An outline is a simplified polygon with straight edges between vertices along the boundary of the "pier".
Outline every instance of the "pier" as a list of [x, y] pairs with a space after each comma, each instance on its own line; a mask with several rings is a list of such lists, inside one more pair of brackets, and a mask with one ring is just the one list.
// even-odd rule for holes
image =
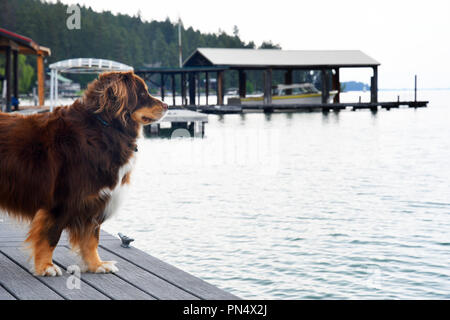
[[403, 107], [402, 106], [410, 108], [420, 108], [427, 107], [428, 101], [397, 101], [393, 102], [379, 102], [375, 103], [365, 102], [350, 103], [316, 104], [289, 104], [283, 105], [279, 104], [241, 105], [206, 106], [186, 105], [187, 109], [207, 114], [232, 114], [250, 112], [262, 112], [269, 113], [277, 111], [281, 112], [286, 111], [309, 111], [320, 110], [325, 113], [332, 111], [337, 112], [349, 108], [353, 111], [364, 109], [368, 109], [373, 112], [377, 112], [379, 108], [387, 110]]
[[[134, 71], [151, 84], [159, 87], [162, 99], [166, 99], [165, 92], [167, 79], [171, 79], [172, 101], [172, 107], [182, 107], [187, 109], [204, 113], [219, 114], [236, 113], [258, 111], [271, 112], [276, 111], [299, 110], [303, 111], [320, 109], [324, 112], [337, 111], [350, 107], [354, 110], [365, 109], [376, 111], [380, 108], [388, 110], [402, 106], [415, 108], [426, 107], [429, 101], [417, 101], [417, 78], [415, 78], [415, 99], [411, 101], [378, 101], [378, 68], [380, 63], [361, 51], [357, 50], [301, 50], [253, 49], [199, 48], [185, 60], [182, 68], [143, 68]], [[313, 104], [273, 104], [272, 93], [274, 82], [273, 75], [274, 71], [283, 72], [283, 84], [288, 85], [293, 84], [295, 79], [295, 72], [302, 71], [314, 71], [320, 73], [321, 93], [321, 102]], [[370, 79], [370, 102], [357, 102], [341, 103], [340, 98], [341, 89], [340, 72], [344, 68], [372, 68], [372, 75]], [[240, 100], [247, 97], [247, 75], [248, 71], [261, 71], [263, 86], [263, 98], [260, 104], [252, 105], [242, 104]], [[226, 105], [224, 98], [226, 90], [225, 79], [230, 72], [237, 72], [237, 97], [230, 99]], [[214, 88], [217, 99], [217, 104], [209, 104], [211, 73], [216, 79]], [[176, 105], [176, 75], [179, 75], [181, 92], [181, 106]], [[205, 85], [204, 90], [206, 104], [200, 104], [200, 85], [202, 78]], [[332, 100], [330, 95], [331, 90], [338, 91]]]
[[116, 260], [119, 271], [114, 274], [104, 274], [82, 273], [79, 278], [67, 272], [68, 267], [77, 264], [78, 259], [70, 248], [67, 235], [63, 234], [54, 253], [54, 262], [63, 270], [63, 275], [59, 277], [36, 277], [31, 272], [27, 253], [21, 249], [27, 230], [18, 226], [15, 222], [4, 216], [0, 216], [0, 300], [234, 300], [239, 298], [202, 280], [133, 247], [125, 248], [121, 246], [121, 241], [116, 237], [102, 230], [100, 237], [99, 254], [104, 260]]

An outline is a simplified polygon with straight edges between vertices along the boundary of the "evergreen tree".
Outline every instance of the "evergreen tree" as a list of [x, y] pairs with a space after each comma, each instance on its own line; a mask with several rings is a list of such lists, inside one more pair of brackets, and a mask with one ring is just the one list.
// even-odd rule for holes
[[[119, 14], [115, 15], [108, 11], [99, 13], [94, 11], [89, 7], [81, 6], [81, 29], [69, 30], [66, 26], [66, 21], [69, 16], [66, 11], [68, 6], [60, 2], [50, 3], [39, 0], [1, 0], [0, 5], [0, 27], [4, 28], [31, 38], [41, 45], [51, 48], [52, 55], [46, 58], [47, 64], [66, 59], [82, 57], [91, 57], [115, 60], [132, 66], [136, 69], [149, 65], [159, 64], [165, 67], [178, 67], [178, 22], [171, 22], [169, 18], [162, 21], [143, 22], [139, 12], [134, 16]], [[190, 27], [186, 29], [182, 25], [182, 50], [184, 59], [199, 47], [240, 48], [255, 48], [254, 42], [246, 43], [239, 38], [239, 30], [236, 25], [232, 36], [222, 31], [216, 34], [210, 33], [203, 33]], [[66, 75], [84, 86], [94, 76], [78, 75]], [[27, 55], [26, 63], [36, 69], [36, 57]], [[281, 48], [269, 42], [264, 42], [262, 47], [272, 46]], [[36, 73], [34, 73], [31, 83], [36, 82]], [[24, 80], [24, 85], [29, 82]]]

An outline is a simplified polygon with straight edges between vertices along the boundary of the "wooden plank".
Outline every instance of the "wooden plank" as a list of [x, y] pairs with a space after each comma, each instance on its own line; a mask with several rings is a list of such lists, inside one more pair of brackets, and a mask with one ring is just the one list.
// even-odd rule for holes
[[[114, 260], [118, 262], [117, 266], [119, 269], [118, 276], [128, 282], [132, 283], [143, 291], [147, 292], [158, 299], [171, 300], [195, 300], [199, 298], [160, 278], [140, 267], [140, 266], [123, 259], [107, 250], [100, 248], [99, 253], [100, 257], [105, 260]], [[117, 242], [115, 245], [119, 246]]]
[[27, 271], [22, 268], [0, 251], [0, 263], [1, 285], [6, 288], [20, 300], [61, 300], [64, 298], [52, 290]]
[[17, 300], [14, 296], [9, 293], [1, 284], [1, 279], [0, 281], [0, 301], [3, 300]]
[[[11, 241], [21, 241], [25, 240], [28, 230], [28, 223], [20, 223], [16, 221], [6, 217], [2, 217], [0, 220], [0, 245], [2, 241], [8, 241], [8, 239]], [[100, 236], [100, 240], [117, 240], [118, 238], [102, 230], [101, 229]], [[64, 242], [68, 242], [68, 236], [67, 232], [63, 232], [61, 236], [61, 240], [60, 241]]]
[[[107, 296], [96, 290], [87, 283], [83, 281], [83, 276], [81, 276], [80, 287], [79, 289], [75, 288], [71, 289], [67, 287], [68, 279], [70, 283], [69, 277], [74, 277], [63, 270], [63, 275], [59, 277], [38, 277], [37, 279], [39, 280], [52, 290], [56, 292], [65, 299], [74, 300], [110, 300]], [[28, 258], [26, 254], [17, 248], [11, 247], [4, 248], [0, 250], [11, 259], [25, 269], [30, 269], [31, 265], [28, 261]]]
[[[114, 274], [106, 274], [82, 273], [81, 276], [82, 280], [111, 299], [130, 300], [155, 300], [155, 298], [148, 294]], [[67, 267], [73, 265], [78, 265], [79, 258], [69, 249], [65, 247], [57, 247], [54, 253], [54, 261], [67, 270]], [[117, 240], [116, 245], [120, 247], [119, 243]]]
[[122, 248], [118, 243], [108, 242], [101, 244], [101, 247], [130, 262], [138, 265], [142, 268], [166, 281], [171, 283], [196, 296], [202, 299], [239, 299], [239, 298], [202, 280], [183, 271], [133, 247], [127, 248]]
[[[22, 249], [26, 249], [26, 245], [22, 240], [20, 241], [16, 241], [2, 242], [2, 240], [0, 240], [0, 249], [3, 248], [10, 247], [14, 247]], [[65, 242], [59, 242], [58, 245], [61, 246], [65, 246], [69, 247], [70, 245], [69, 243]], [[100, 243], [113, 242], [117, 243], [117, 240], [104, 240]]]
[[[10, 243], [15, 243], [19, 245], [23, 245], [26, 238], [26, 236], [24, 235], [18, 235], [14, 233], [4, 232], [2, 232], [0, 236], [0, 247], [5, 246], [9, 246]], [[63, 233], [61, 236], [60, 240], [58, 241], [58, 245], [70, 245], [70, 243], [67, 234]], [[100, 240], [101, 241], [120, 241], [116, 238], [110, 235], [101, 235]]]

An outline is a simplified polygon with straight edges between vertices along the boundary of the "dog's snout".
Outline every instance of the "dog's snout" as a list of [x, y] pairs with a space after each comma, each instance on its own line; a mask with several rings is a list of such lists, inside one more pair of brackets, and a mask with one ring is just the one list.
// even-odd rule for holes
[[166, 103], [162, 102], [161, 103], [161, 104], [164, 110], [168, 110], [168, 105]]

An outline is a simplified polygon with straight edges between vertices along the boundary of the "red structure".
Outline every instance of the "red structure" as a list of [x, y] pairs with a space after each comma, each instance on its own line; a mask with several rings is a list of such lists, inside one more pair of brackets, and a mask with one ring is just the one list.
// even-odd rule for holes
[[33, 55], [37, 55], [38, 94], [39, 96], [39, 105], [44, 106], [44, 82], [45, 78], [44, 69], [44, 57], [51, 55], [51, 49], [39, 45], [34, 41], [27, 37], [2, 28], [0, 28], [0, 52], [5, 54], [5, 68], [6, 90], [6, 111], [11, 112], [11, 106], [12, 96], [18, 98], [18, 54]]

